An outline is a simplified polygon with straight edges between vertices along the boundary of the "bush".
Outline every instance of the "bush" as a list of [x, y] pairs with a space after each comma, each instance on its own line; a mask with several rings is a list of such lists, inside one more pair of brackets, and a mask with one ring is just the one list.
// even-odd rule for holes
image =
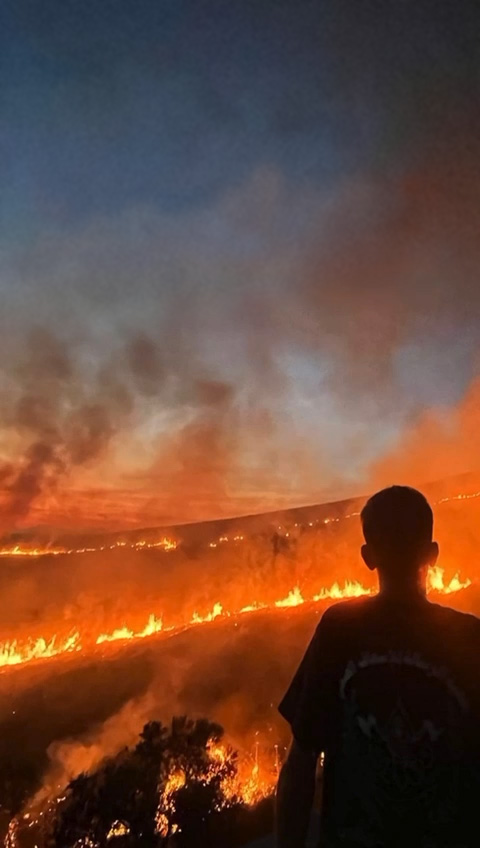
[[[204, 719], [194, 721], [182, 717], [173, 719], [169, 728], [155, 721], [145, 725], [135, 748], [126, 749], [107, 761], [93, 774], [81, 774], [69, 784], [64, 796], [48, 813], [42, 826], [42, 839], [34, 835], [30, 826], [29, 841], [33, 838], [49, 848], [168, 848], [202, 848], [206, 846], [232, 848], [271, 828], [271, 803], [262, 803], [253, 811], [238, 802], [226, 799], [223, 788], [226, 781], [231, 781], [236, 775], [236, 753], [222, 743], [223, 731], [220, 726]], [[17, 845], [28, 844], [17, 837]]]

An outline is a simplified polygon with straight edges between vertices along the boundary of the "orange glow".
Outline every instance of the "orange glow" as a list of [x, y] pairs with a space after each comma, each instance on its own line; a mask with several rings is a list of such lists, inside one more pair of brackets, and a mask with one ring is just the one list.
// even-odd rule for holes
[[[253, 758], [245, 753], [240, 754], [236, 762], [236, 772], [232, 777], [228, 777], [222, 780], [221, 787], [225, 802], [225, 806], [238, 802], [251, 806], [272, 794], [278, 778], [279, 765], [276, 757], [277, 748], [274, 749], [275, 755], [272, 761], [267, 756], [259, 757], [259, 746], [257, 741]], [[230, 753], [226, 745], [211, 742], [209, 748], [209, 755], [211, 762], [207, 778], [211, 779], [228, 760]]]
[[438, 566], [435, 566], [428, 571], [427, 581], [427, 591], [435, 591], [444, 594], [449, 594], [457, 592], [470, 586], [472, 582], [467, 578], [463, 582], [460, 580], [458, 571], [454, 576], [446, 585], [444, 582], [444, 570]]
[[[35, 546], [31, 547], [26, 543], [18, 543], [14, 545], [7, 545], [0, 549], [0, 557], [34, 557], [67, 555], [100, 552], [122, 548], [135, 550], [156, 549], [162, 549], [167, 552], [174, 551], [179, 547], [180, 541], [166, 536], [154, 541], [140, 540], [133, 542], [119, 540], [112, 543], [98, 546], [86, 546], [79, 548], [69, 548], [53, 545]], [[457, 501], [464, 501], [480, 498], [480, 490], [472, 493], [461, 493], [451, 496], [443, 497], [433, 503], [434, 506]], [[327, 525], [359, 516], [359, 511], [354, 511], [341, 517], [334, 516], [307, 522], [307, 526], [311, 528], [320, 524]], [[209, 547], [213, 549], [232, 542], [242, 542], [246, 536], [238, 533], [232, 536], [223, 535], [209, 543]], [[291, 535], [286, 531], [283, 535], [287, 538]], [[277, 530], [283, 531], [280, 525]], [[300, 526], [296, 522], [295, 527]]]
[[[174, 635], [190, 628], [209, 625], [229, 619], [236, 622], [242, 617], [263, 611], [273, 615], [286, 615], [288, 611], [307, 605], [321, 604], [321, 610], [339, 600], [372, 595], [375, 590], [355, 580], [335, 581], [329, 585], [305, 587], [304, 583], [293, 585], [298, 578], [290, 577], [291, 583], [282, 585], [277, 598], [243, 595], [242, 601], [221, 596], [210, 607], [195, 609], [194, 604], [183, 613], [169, 618], [161, 607], [154, 611], [145, 610], [145, 618], [136, 621], [136, 626], [128, 626], [123, 617], [112, 623], [112, 629], [102, 632], [104, 625], [88, 635], [78, 628], [63, 636], [58, 633], [47, 638], [41, 636], [0, 643], [0, 669], [31, 662], [93, 651], [107, 652], [114, 643], [128, 645], [131, 641], [162, 635]], [[277, 745], [263, 750], [257, 741], [252, 751], [239, 751], [233, 775], [222, 778], [220, 808], [239, 802], [251, 806], [273, 793], [281, 763]], [[135, 542], [119, 541], [99, 547], [86, 547], [74, 550], [51, 546], [42, 548], [18, 545], [0, 550], [0, 556], [35, 557], [125, 549], [136, 551], [155, 548], [167, 554], [181, 548], [181, 541], [162, 535], [158, 540], [148, 541], [144, 539]], [[175, 808], [175, 793], [186, 784], [185, 772], [175, 771], [169, 778], [159, 797], [156, 819], [157, 833], [166, 837], [176, 832], [176, 826], [171, 823]], [[450, 579], [440, 565], [428, 571], [427, 591], [437, 596], [461, 592], [471, 586], [472, 580], [457, 573]], [[207, 783], [216, 777], [229, 761], [232, 753], [228, 745], [211, 741], [208, 750], [209, 761], [202, 779]], [[238, 532], [204, 543], [212, 548], [226, 548], [247, 543], [247, 537]], [[113, 844], [116, 838], [128, 835], [128, 823], [119, 820], [112, 823], [107, 839]], [[359, 515], [353, 512], [340, 518], [330, 517], [308, 522], [309, 527], [343, 521]], [[14, 848], [16, 823], [14, 819], [10, 824], [7, 844]], [[458, 495], [441, 501], [460, 501], [480, 497], [479, 492], [471, 495]], [[285, 538], [292, 534], [281, 527], [277, 530]], [[212, 552], [212, 559], [218, 555]]]
[[[189, 619], [172, 622], [166, 627], [162, 618], [150, 613], [144, 627], [139, 630], [133, 630], [124, 625], [108, 633], [99, 633], [95, 640], [96, 646], [109, 643], [142, 639], [161, 633], [175, 633], [190, 627], [206, 624], [217, 620], [235, 617], [264, 610], [273, 610], [297, 607], [309, 603], [315, 603], [323, 601], [333, 601], [373, 594], [374, 590], [367, 588], [355, 581], [346, 581], [342, 587], [337, 581], [329, 587], [321, 587], [319, 592], [309, 597], [304, 597], [299, 587], [295, 586], [286, 596], [270, 604], [258, 601], [236, 610], [226, 610], [220, 602], [215, 603], [210, 611], [202, 615], [194, 611]], [[54, 635], [50, 640], [40, 637], [21, 643], [17, 640], [0, 643], [0, 668], [87, 650], [82, 642], [80, 632], [76, 630], [63, 640]], [[457, 572], [449, 582], [444, 582], [444, 570], [436, 565], [429, 573], [427, 583], [428, 591], [446, 595], [457, 592], [471, 585], [470, 579], [461, 580]]]
[[[206, 785], [216, 778], [220, 777], [219, 787], [220, 791], [216, 812], [238, 803], [252, 806], [273, 793], [278, 777], [280, 765], [277, 744], [272, 749], [260, 751], [259, 742], [255, 743], [253, 753], [237, 752], [226, 744], [210, 740], [207, 746], [208, 757], [203, 773], [197, 774], [194, 779]], [[170, 774], [165, 785], [158, 794], [158, 804], [155, 817], [156, 833], [164, 839], [180, 831], [179, 826], [173, 820], [176, 812], [175, 793], [183, 788], [187, 783], [187, 776], [184, 770], [180, 768]], [[10, 848], [17, 848], [19, 831], [41, 826], [51, 813], [55, 814], [55, 808], [66, 800], [67, 795], [63, 794], [55, 798], [51, 798], [42, 809], [31, 809], [18, 816], [11, 819], [4, 845]], [[113, 821], [106, 836], [107, 841], [128, 835], [131, 829], [128, 821], [118, 820]], [[232, 765], [231, 775], [225, 776], [225, 766]], [[87, 836], [87, 842], [93, 846], [93, 842]]]
[[125, 626], [116, 630], [109, 634], [101, 634], [97, 637], [96, 642], [97, 645], [107, 642], [122, 640], [126, 640], [134, 638], [144, 638], [160, 632], [163, 630], [163, 623], [161, 618], [156, 618], [154, 614], [151, 614], [143, 630], [136, 632], [131, 630]]
[[79, 554], [100, 552], [122, 548], [127, 548], [135, 550], [152, 549], [162, 549], [167, 552], [175, 550], [178, 544], [176, 540], [164, 536], [158, 540], [151, 542], [144, 540], [140, 540], [135, 542], [117, 541], [108, 545], [107, 544], [96, 547], [91, 546], [74, 549], [70, 549], [62, 547], [46, 546], [41, 548], [37, 547], [29, 547], [25, 544], [17, 544], [13, 546], [7, 546], [0, 549], [0, 557], [35, 557]]
[[112, 823], [112, 824], [108, 833], [106, 837], [107, 841], [114, 838], [126, 836], [130, 833], [130, 827], [124, 822], [117, 820]]
[[25, 644], [21, 645], [15, 640], [0, 644], [0, 667], [11, 666], [16, 665], [38, 659], [45, 659], [54, 657], [63, 654], [82, 650], [79, 631], [75, 631], [71, 636], [64, 640], [58, 640], [56, 636], [53, 637], [48, 641], [41, 637], [34, 640], [30, 640]]
[[[274, 757], [270, 759], [265, 755], [260, 758], [258, 741], [255, 745], [253, 757], [247, 753], [241, 753], [236, 760], [232, 776], [222, 776], [223, 768], [233, 761], [233, 750], [223, 743], [218, 743], [211, 740], [207, 748], [209, 761], [203, 774], [199, 775], [200, 781], [207, 784], [217, 777], [221, 777], [220, 785], [221, 797], [218, 810], [236, 803], [242, 803], [250, 807], [272, 794], [278, 777], [279, 765], [276, 747]], [[187, 781], [186, 773], [180, 769], [170, 775], [160, 796], [156, 816], [157, 832], [164, 837], [173, 832], [169, 821], [175, 812], [175, 792], [184, 787]]]

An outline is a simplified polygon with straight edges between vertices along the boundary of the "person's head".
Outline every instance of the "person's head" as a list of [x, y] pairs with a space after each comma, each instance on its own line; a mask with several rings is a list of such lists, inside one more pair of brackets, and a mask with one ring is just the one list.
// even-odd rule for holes
[[397, 583], [410, 583], [429, 567], [435, 564], [438, 554], [438, 545], [433, 540], [433, 513], [428, 501], [420, 492], [412, 488], [403, 486], [393, 486], [377, 493], [368, 500], [361, 513], [361, 519], [365, 543], [362, 547], [362, 556], [367, 566], [372, 570], [377, 569], [381, 578], [393, 580]]

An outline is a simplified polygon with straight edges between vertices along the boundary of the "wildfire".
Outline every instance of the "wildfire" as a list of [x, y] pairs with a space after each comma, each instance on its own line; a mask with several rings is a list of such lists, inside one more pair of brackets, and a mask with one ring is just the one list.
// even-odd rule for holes
[[186, 776], [185, 772], [179, 770], [172, 773], [169, 777], [163, 791], [160, 796], [155, 819], [156, 823], [156, 831], [163, 839], [177, 832], [178, 828], [177, 824], [172, 825], [170, 821], [175, 812], [175, 800], [174, 796], [177, 791], [185, 786], [186, 782]]
[[[0, 549], [0, 557], [36, 557], [66, 555], [102, 552], [124, 548], [138, 551], [152, 549], [161, 549], [167, 552], [175, 551], [181, 543], [177, 540], [164, 535], [156, 541], [149, 541], [145, 539], [130, 542], [123, 540], [118, 540], [112, 543], [98, 546], [86, 546], [78, 548], [68, 548], [60, 546], [48, 545], [41, 547], [30, 547], [26, 544], [7, 545]], [[360, 514], [357, 510], [340, 517], [332, 516], [306, 522], [305, 527], [312, 528], [317, 525], [327, 525], [356, 517]], [[222, 535], [217, 539], [208, 543], [209, 547], [213, 549], [232, 542], [238, 543], [244, 541], [245, 537], [241, 532], [232, 536]], [[470, 493], [464, 493], [443, 497], [433, 504], [440, 505], [448, 502], [469, 500], [480, 498], [480, 491]], [[287, 539], [291, 534], [279, 525], [277, 530]], [[297, 522], [293, 525], [297, 528], [303, 526]]]
[[[238, 803], [251, 806], [272, 795], [277, 781], [280, 767], [278, 752], [278, 744], [260, 752], [259, 742], [255, 743], [253, 754], [244, 751], [235, 753], [233, 749], [227, 745], [211, 739], [207, 746], [208, 758], [203, 772], [187, 778], [187, 773], [181, 767], [173, 770], [158, 795], [158, 803], [155, 818], [156, 832], [161, 838], [166, 838], [180, 831], [179, 826], [173, 821], [176, 810], [176, 793], [187, 785], [189, 779], [206, 784], [219, 777], [219, 797], [218, 804], [215, 808], [217, 812]], [[28, 829], [42, 828], [42, 824], [58, 805], [65, 801], [66, 795], [50, 798], [47, 805], [39, 809], [32, 809], [11, 819], [3, 845], [7, 848], [17, 848], [19, 832]], [[118, 819], [113, 821], [106, 835], [107, 842], [130, 835], [131, 830], [128, 821]], [[81, 843], [96, 848], [97, 844], [87, 837], [87, 842]]]
[[[279, 771], [278, 746], [274, 746], [274, 756], [272, 760], [266, 756], [260, 757], [259, 752], [259, 743], [255, 742], [254, 757], [243, 754], [237, 761], [237, 767], [234, 775], [223, 780], [221, 786], [226, 806], [236, 802], [240, 802], [251, 807], [272, 794], [278, 778]], [[214, 775], [216, 764], [221, 767], [228, 759], [229, 751], [224, 745], [211, 744], [208, 752], [212, 763], [211, 770]]]
[[154, 614], [151, 614], [143, 630], [136, 632], [131, 630], [125, 626], [116, 630], [109, 634], [100, 634], [95, 641], [97, 645], [107, 642], [136, 638], [144, 638], [160, 632], [163, 630], [163, 622], [161, 618], [156, 618]]
[[[329, 587], [321, 587], [319, 592], [309, 597], [304, 597], [299, 587], [295, 586], [285, 597], [271, 603], [255, 602], [239, 609], [226, 610], [220, 602], [215, 603], [211, 610], [202, 615], [195, 610], [189, 619], [174, 622], [165, 627], [163, 619], [151, 612], [144, 627], [139, 630], [133, 630], [124, 625], [108, 633], [101, 633], [96, 637], [95, 645], [132, 640], [142, 639], [161, 633], [171, 633], [179, 632], [187, 628], [210, 623], [216, 620], [229, 618], [260, 611], [297, 607], [309, 603], [316, 603], [322, 601], [333, 601], [373, 594], [375, 590], [365, 587], [357, 581], [346, 581], [342, 587], [337, 581]], [[17, 640], [0, 643], [0, 668], [22, 664], [36, 660], [42, 660], [76, 652], [84, 651], [86, 647], [82, 641], [80, 632], [76, 630], [63, 640], [55, 635], [50, 640], [40, 637], [21, 643]], [[462, 581], [457, 572], [449, 582], [445, 582], [443, 569], [436, 566], [429, 571], [427, 585], [428, 591], [446, 595], [457, 592], [468, 587], [472, 583], [468, 578]]]
[[[220, 775], [221, 799], [219, 809], [238, 803], [252, 806], [271, 795], [277, 782], [280, 766], [278, 744], [268, 750], [260, 749], [259, 742], [255, 743], [253, 754], [242, 750], [235, 762], [235, 769], [223, 775], [224, 768], [233, 754], [228, 746], [211, 740], [208, 749], [209, 760], [202, 779], [206, 784]], [[257, 602], [237, 610], [225, 610], [218, 601], [210, 611], [202, 615], [195, 611], [189, 620], [165, 626], [162, 618], [150, 615], [143, 629], [136, 631], [123, 626], [109, 633], [100, 634], [96, 640], [96, 645], [145, 638], [163, 632], [178, 632], [183, 629], [209, 623], [223, 618], [240, 616], [262, 610], [282, 610], [307, 604], [370, 595], [375, 591], [355, 581], [347, 581], [341, 586], [337, 581], [329, 587], [321, 587], [318, 593], [306, 598], [296, 585], [286, 596], [270, 604]], [[41, 638], [21, 646], [14, 641], [0, 646], [0, 666], [7, 666], [84, 650], [80, 633], [76, 632], [63, 641], [54, 637], [49, 641]], [[171, 774], [159, 797], [156, 819], [156, 830], [160, 837], [172, 836], [179, 829], [172, 821], [175, 811], [175, 793], [185, 785], [187, 779], [184, 771], [178, 770]], [[443, 568], [436, 566], [428, 573], [428, 591], [448, 595], [468, 587], [472, 582], [467, 579], [462, 581], [457, 573], [446, 582]], [[116, 819], [112, 824], [107, 835], [107, 842], [129, 835], [129, 824]], [[11, 821], [4, 845], [10, 848], [15, 848], [20, 820], [16, 818]], [[39, 824], [45, 812], [40, 812], [37, 819], [28, 813], [23, 816], [24, 822], [29, 827]], [[55, 799], [54, 804], [62, 801], [64, 797]]]
[[112, 824], [108, 833], [106, 837], [107, 841], [113, 838], [128, 836], [130, 832], [130, 828], [129, 825], [122, 821], [116, 820]]
[[25, 644], [20, 645], [17, 640], [0, 644], [0, 667], [16, 665], [38, 659], [44, 659], [53, 657], [63, 654], [82, 650], [82, 646], [80, 640], [80, 633], [76, 631], [64, 640], [58, 640], [56, 636], [53, 637], [48, 641], [41, 636], [35, 640], [30, 640]]
[[[213, 606], [211, 610], [201, 615], [195, 609], [189, 619], [171, 622], [166, 627], [162, 618], [152, 612], [141, 629], [135, 630], [123, 624], [111, 632], [101, 633], [96, 637], [94, 644], [99, 645], [121, 641], [146, 638], [156, 634], [178, 632], [186, 628], [215, 621], [220, 618], [234, 617], [263, 610], [296, 607], [309, 602], [332, 601], [369, 595], [374, 591], [355, 581], [347, 581], [342, 585], [335, 581], [330, 587], [321, 587], [317, 593], [309, 597], [304, 596], [299, 586], [294, 586], [286, 596], [271, 603], [255, 601], [238, 609], [227, 610], [219, 600]], [[0, 668], [82, 651], [86, 648], [79, 629], [62, 638], [56, 635], [48, 639], [42, 636], [22, 642], [15, 640], [0, 643]], [[137, 551], [155, 549], [171, 552], [176, 550], [180, 544], [178, 540], [165, 536], [153, 541], [143, 539], [132, 542], [119, 540], [107, 545], [70, 549], [52, 546], [31, 548], [19, 544], [0, 549], [0, 557], [33, 557], [66, 555], [98, 552], [125, 548]], [[443, 569], [437, 566], [429, 570], [427, 586], [428, 591], [446, 595], [467, 588], [472, 582], [468, 579], [462, 581], [457, 573], [449, 582], [445, 582]], [[244, 541], [244, 535], [238, 533], [231, 536], [223, 535], [208, 544], [210, 548]], [[449, 501], [466, 500], [480, 497], [480, 491], [468, 494], [459, 494], [439, 500], [438, 505]], [[314, 522], [309, 520], [308, 527], [340, 521], [340, 517], [327, 517]], [[290, 534], [279, 525], [278, 530], [286, 539]], [[359, 515], [356, 511], [343, 516], [346, 520]]]
[[175, 550], [179, 544], [176, 540], [165, 536], [155, 541], [139, 540], [132, 543], [120, 540], [108, 545], [102, 545], [97, 547], [89, 546], [73, 549], [62, 547], [46, 546], [42, 548], [36, 547], [32, 548], [18, 544], [11, 546], [7, 546], [0, 549], [0, 557], [33, 557], [52, 556], [93, 553], [126, 548], [139, 551], [145, 549], [162, 549], [167, 552]]
[[438, 566], [435, 566], [431, 568], [430, 567], [427, 578], [427, 587], [428, 591], [435, 591], [444, 594], [449, 594], [457, 592], [471, 585], [471, 582], [468, 578], [462, 582], [457, 572], [446, 586], [444, 583], [444, 570]]
[[[216, 778], [220, 778], [220, 787], [221, 797], [218, 810], [236, 803], [252, 806], [272, 794], [278, 778], [279, 769], [278, 746], [274, 748], [275, 754], [271, 762], [268, 757], [259, 758], [259, 743], [255, 743], [254, 757], [244, 753], [235, 759], [235, 764], [230, 773], [229, 764], [233, 764], [233, 751], [226, 745], [210, 740], [207, 750], [208, 760], [204, 772], [195, 778], [206, 785]], [[160, 795], [156, 816], [156, 828], [160, 836], [165, 837], [176, 831], [176, 826], [171, 824], [171, 819], [175, 812], [175, 793], [187, 784], [187, 776], [184, 770], [178, 770], [171, 773]]]

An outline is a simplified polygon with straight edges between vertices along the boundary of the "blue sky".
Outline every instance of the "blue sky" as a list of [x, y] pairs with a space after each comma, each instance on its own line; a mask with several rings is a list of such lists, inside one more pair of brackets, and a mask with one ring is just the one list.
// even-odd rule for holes
[[[247, 489], [263, 505], [267, 479], [272, 492], [299, 502], [365, 485], [370, 467], [428, 408], [459, 403], [476, 372], [478, 343], [477, 231], [479, 199], [477, 112], [480, 62], [474, 39], [479, 24], [476, 3], [388, 2], [249, 0], [82, 0], [13, 0], [2, 5], [0, 27], [1, 115], [0, 280], [2, 349], [0, 447], [3, 463], [25, 464], [28, 445], [46, 437], [37, 419], [19, 424], [18, 403], [40, 390], [61, 421], [54, 446], [70, 464], [69, 410], [98, 401], [101, 386], [112, 438], [62, 477], [61, 486], [91, 484], [107, 475], [112, 485], [156, 487], [160, 458], [170, 456], [161, 484], [167, 493], [178, 485], [178, 466], [171, 457], [198, 428], [219, 429], [209, 450], [232, 451], [200, 494], [214, 512]], [[50, 379], [47, 357], [40, 384], [28, 377], [28, 339], [39, 326], [69, 352], [72, 385]], [[152, 345], [161, 364], [146, 375], [133, 370], [128, 352], [140, 337]], [[207, 381], [229, 386], [228, 400], [205, 400], [197, 387]], [[196, 436], [186, 448], [192, 478], [202, 450]], [[184, 507], [175, 498], [171, 510], [195, 515], [195, 491]], [[120, 414], [113, 387], [129, 395], [129, 412]]]

